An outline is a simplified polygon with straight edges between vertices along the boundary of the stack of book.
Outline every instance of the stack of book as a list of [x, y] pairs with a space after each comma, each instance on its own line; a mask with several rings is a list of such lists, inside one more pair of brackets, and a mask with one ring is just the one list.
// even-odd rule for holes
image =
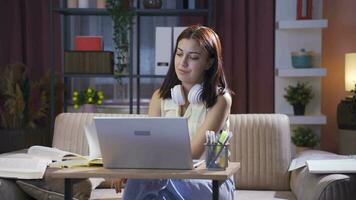
[[113, 74], [114, 70], [114, 59], [113, 52], [109, 51], [103, 51], [102, 38], [101, 36], [76, 36], [75, 41], [75, 51], [65, 51], [64, 56], [64, 72], [70, 74]]

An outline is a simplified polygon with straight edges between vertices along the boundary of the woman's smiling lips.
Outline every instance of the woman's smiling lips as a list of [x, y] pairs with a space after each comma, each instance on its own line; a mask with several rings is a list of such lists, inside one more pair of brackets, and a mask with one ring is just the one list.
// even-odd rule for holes
[[189, 70], [186, 70], [179, 68], [176, 70], [181, 74], [185, 74], [189, 73]]

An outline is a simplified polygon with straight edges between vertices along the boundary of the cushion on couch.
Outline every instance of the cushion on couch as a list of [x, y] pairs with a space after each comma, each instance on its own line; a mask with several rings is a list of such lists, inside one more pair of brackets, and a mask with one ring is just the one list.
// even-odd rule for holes
[[[50, 177], [50, 173], [57, 169], [48, 168], [45, 174], [43, 179], [35, 180], [17, 180], [16, 182], [20, 187], [24, 191], [33, 198], [38, 199], [54, 199], [63, 200], [64, 196], [64, 179], [59, 179]], [[91, 193], [92, 187], [91, 182], [87, 179], [79, 179], [74, 181], [73, 190], [73, 199], [83, 200], [85, 199], [89, 199]]]

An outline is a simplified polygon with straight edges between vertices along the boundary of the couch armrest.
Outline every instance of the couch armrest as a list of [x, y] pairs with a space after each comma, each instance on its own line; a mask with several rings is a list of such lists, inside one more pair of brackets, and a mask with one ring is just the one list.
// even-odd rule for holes
[[[350, 200], [355, 198], [356, 194], [356, 174], [313, 174], [309, 173], [307, 168], [303, 166], [303, 168], [295, 170], [291, 174], [291, 180], [290, 185], [292, 191], [298, 199], [309, 200], [326, 200], [337, 199]], [[331, 159], [338, 155], [322, 151], [317, 151], [309, 151], [298, 155], [298, 158], [317, 159], [321, 157], [325, 159]]]
[[0, 200], [13, 200], [24, 199], [22, 200], [33, 199], [29, 196], [16, 184], [15, 179], [12, 179], [0, 178]]

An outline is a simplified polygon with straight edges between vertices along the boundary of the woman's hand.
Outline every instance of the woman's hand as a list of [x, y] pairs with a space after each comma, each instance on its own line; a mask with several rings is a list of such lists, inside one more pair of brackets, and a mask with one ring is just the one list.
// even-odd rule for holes
[[111, 184], [111, 188], [115, 188], [116, 193], [120, 193], [122, 192], [121, 188], [123, 188], [123, 186], [127, 181], [127, 179], [113, 179]]

